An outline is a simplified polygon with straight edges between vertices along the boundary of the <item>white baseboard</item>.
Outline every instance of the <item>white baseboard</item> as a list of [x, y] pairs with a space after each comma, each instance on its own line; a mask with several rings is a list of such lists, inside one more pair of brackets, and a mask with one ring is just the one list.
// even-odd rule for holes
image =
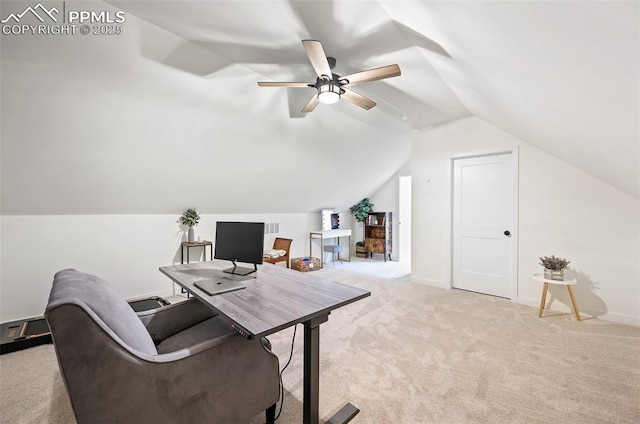
[[411, 276], [409, 281], [412, 282], [426, 285], [445, 289], [450, 289], [450, 288], [446, 283], [439, 281], [432, 280], [418, 277]]
[[[608, 321], [640, 327], [640, 317], [631, 316], [627, 315], [608, 312], [598, 311], [583, 308], [578, 305], [579, 310], [581, 315], [587, 315], [591, 317]], [[517, 303], [538, 308], [540, 307], [540, 299], [524, 297], [518, 297], [516, 300]], [[567, 305], [561, 304], [563, 303], [553, 302], [550, 308], [545, 309], [548, 310], [566, 313], [573, 312], [573, 309]]]
[[181, 294], [180, 287], [178, 286], [176, 286], [175, 294], [173, 290], [167, 290], [160, 292], [155, 293], [154, 295], [156, 296], [165, 297], [170, 296], [176, 294]]
[[173, 289], [171, 289], [160, 291], [139, 295], [133, 296], [126, 299], [127, 301], [134, 300], [142, 299], [150, 297], [158, 296], [159, 297], [164, 297], [162, 298], [176, 294], [180, 294], [180, 287], [176, 285], [176, 289], [174, 294]]
[[525, 297], [517, 297], [517, 298], [513, 300], [517, 303], [529, 306], [538, 307], [539, 309], [540, 303], [540, 299], [537, 299]]

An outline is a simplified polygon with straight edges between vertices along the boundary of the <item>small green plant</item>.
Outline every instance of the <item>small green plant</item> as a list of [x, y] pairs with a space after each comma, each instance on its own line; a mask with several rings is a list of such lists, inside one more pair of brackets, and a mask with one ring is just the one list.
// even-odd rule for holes
[[364, 247], [364, 242], [360, 241], [356, 242], [356, 247]]
[[540, 265], [547, 269], [552, 270], [560, 271], [565, 269], [568, 265], [571, 262], [563, 258], [558, 258], [553, 255], [549, 257], [549, 256], [540, 257]]
[[200, 216], [197, 211], [196, 208], [190, 208], [186, 210], [185, 210], [180, 218], [180, 223], [189, 227], [193, 227], [198, 225], [200, 218]]
[[353, 215], [358, 222], [363, 222], [371, 211], [373, 211], [373, 207], [374, 205], [370, 202], [368, 198], [364, 198], [359, 202], [351, 207], [350, 210]]

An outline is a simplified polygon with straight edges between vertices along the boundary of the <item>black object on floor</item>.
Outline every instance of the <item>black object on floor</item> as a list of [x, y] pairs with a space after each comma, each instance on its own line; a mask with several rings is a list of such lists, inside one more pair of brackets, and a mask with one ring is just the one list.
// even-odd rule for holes
[[149, 310], [154, 309], [165, 306], [171, 304], [167, 300], [161, 297], [156, 296], [142, 299], [128, 301], [129, 304], [135, 312], [140, 312]]
[[52, 342], [51, 334], [46, 320], [42, 317], [28, 319], [9, 322], [0, 324], [0, 354], [4, 354]]
[[[9, 322], [0, 324], [0, 354], [5, 354], [52, 342], [51, 332], [44, 317], [37, 317], [27, 319]], [[158, 308], [169, 304], [168, 300], [155, 296], [152, 297], [134, 300], [128, 302], [135, 312], [139, 312]]]

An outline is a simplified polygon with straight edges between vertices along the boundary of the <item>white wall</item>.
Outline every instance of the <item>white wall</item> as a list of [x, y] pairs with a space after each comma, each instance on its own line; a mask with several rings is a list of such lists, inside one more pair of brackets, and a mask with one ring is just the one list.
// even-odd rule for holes
[[[187, 238], [177, 221], [178, 215], [51, 215], [46, 216], [1, 216], [0, 223], [2, 242], [0, 280], [0, 322], [4, 322], [43, 314], [54, 273], [65, 268], [71, 267], [103, 277], [121, 296], [128, 298], [152, 294], [166, 295], [172, 292], [171, 282], [158, 271], [158, 267], [180, 263], [180, 243]], [[308, 255], [309, 244], [308, 237], [309, 231], [320, 229], [320, 212], [304, 214], [261, 214], [203, 215], [199, 225], [195, 229], [195, 235], [211, 241], [215, 240], [215, 224], [217, 220], [280, 222], [280, 232], [277, 236], [294, 239], [291, 249], [292, 257]], [[276, 235], [265, 236], [265, 247], [270, 248]], [[191, 248], [191, 261], [198, 257], [199, 249]], [[341, 224], [341, 228], [349, 228], [348, 221]]]
[[[538, 262], [538, 256], [553, 254], [571, 259], [571, 273], [579, 280], [575, 292], [581, 312], [616, 321], [640, 325], [640, 201], [633, 197], [497, 128], [479, 118], [471, 117], [428, 130], [414, 132], [412, 141], [412, 277], [415, 281], [449, 288], [449, 246], [451, 222], [450, 186], [451, 182], [450, 157], [458, 154], [504, 150], [519, 146], [519, 236], [518, 293], [515, 301], [533, 306], [539, 306], [541, 285], [531, 279], [531, 274], [542, 272]], [[564, 287], [552, 288], [553, 309], [569, 311], [569, 300]], [[601, 158], [613, 162], [615, 158]]]

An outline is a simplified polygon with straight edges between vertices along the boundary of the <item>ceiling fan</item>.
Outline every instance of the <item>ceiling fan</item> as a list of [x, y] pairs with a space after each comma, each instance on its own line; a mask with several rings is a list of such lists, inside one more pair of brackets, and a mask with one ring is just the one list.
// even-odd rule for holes
[[348, 86], [400, 76], [401, 72], [397, 64], [390, 65], [358, 72], [344, 77], [331, 72], [336, 63], [335, 58], [326, 56], [323, 48], [320, 42], [316, 40], [302, 40], [302, 44], [317, 75], [316, 83], [294, 82], [258, 82], [259, 87], [307, 87], [314, 88], [318, 91], [305, 105], [301, 112], [305, 113], [313, 111], [319, 103], [332, 104], [338, 102], [341, 97], [356, 105], [368, 110], [376, 106], [376, 102], [352, 90]]

